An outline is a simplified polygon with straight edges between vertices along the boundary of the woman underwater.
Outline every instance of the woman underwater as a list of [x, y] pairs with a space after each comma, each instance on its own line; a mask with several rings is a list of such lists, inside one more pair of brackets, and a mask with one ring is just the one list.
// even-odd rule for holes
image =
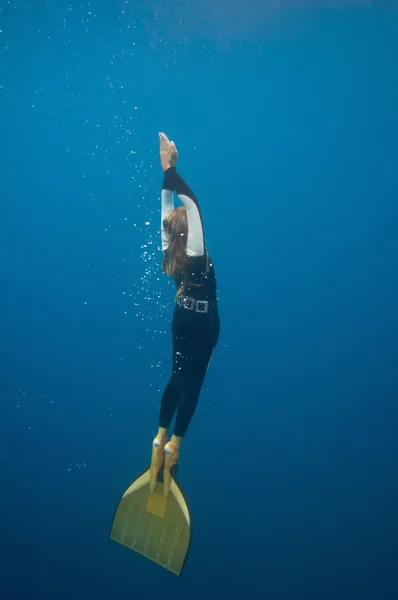
[[[200, 392], [213, 351], [218, 341], [220, 326], [216, 290], [216, 278], [214, 266], [206, 247], [202, 217], [198, 201], [191, 189], [177, 172], [176, 167], [178, 155], [174, 142], [170, 142], [165, 134], [160, 133], [160, 158], [164, 176], [162, 189], [161, 234], [163, 258], [162, 265], [163, 271], [174, 279], [177, 289], [172, 326], [172, 375], [164, 391], [161, 403], [158, 433], [153, 441], [150, 474], [150, 492], [155, 490], [158, 473], [163, 465], [164, 495], [168, 496], [171, 483], [170, 469], [178, 462], [180, 447], [196, 408]], [[168, 430], [176, 412], [176, 421], [171, 439], [168, 441]], [[174, 192], [176, 192], [183, 206], [174, 208]]]

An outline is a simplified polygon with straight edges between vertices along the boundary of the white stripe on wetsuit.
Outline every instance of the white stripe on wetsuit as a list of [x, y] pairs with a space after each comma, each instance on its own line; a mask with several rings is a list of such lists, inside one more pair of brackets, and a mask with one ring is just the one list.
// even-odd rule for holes
[[174, 192], [166, 189], [162, 189], [162, 193], [161, 196], [162, 200], [161, 221], [161, 231], [162, 251], [166, 251], [168, 247], [168, 236], [164, 229], [163, 224], [164, 219], [166, 219], [170, 213], [174, 208]]
[[188, 231], [187, 246], [187, 255], [192, 257], [204, 255], [204, 238], [202, 224], [198, 209], [194, 201], [186, 195], [178, 194], [179, 198], [185, 207], [187, 212]]

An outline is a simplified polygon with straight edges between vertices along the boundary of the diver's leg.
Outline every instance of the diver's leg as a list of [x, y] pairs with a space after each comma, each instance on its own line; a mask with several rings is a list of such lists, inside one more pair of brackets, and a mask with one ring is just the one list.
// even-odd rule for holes
[[177, 400], [180, 388], [180, 382], [178, 377], [173, 373], [164, 391], [161, 401], [160, 413], [159, 418], [159, 427], [168, 430], [177, 408]]
[[159, 421], [159, 427], [168, 429], [176, 411], [178, 399], [180, 393], [183, 376], [185, 369], [185, 359], [184, 361], [185, 352], [184, 348], [185, 342], [185, 337], [180, 332], [173, 328], [172, 375], [164, 391], [161, 402]]
[[186, 369], [182, 383], [177, 405], [177, 415], [173, 434], [179, 437], [184, 437], [189, 426], [196, 409], [202, 387], [206, 374], [216, 343], [211, 337], [209, 340], [202, 340], [201, 344], [193, 344], [188, 353]]
[[180, 386], [174, 372], [165, 389], [162, 397], [159, 422], [159, 427], [158, 432], [152, 443], [152, 454], [150, 472], [150, 491], [153, 492], [156, 487], [158, 472], [162, 468], [164, 460], [164, 448], [167, 441], [167, 435], [170, 424], [176, 410], [178, 394]]
[[202, 386], [214, 347], [214, 344], [203, 346], [192, 345], [190, 349], [185, 349], [185, 356], [186, 360], [180, 392], [177, 405], [177, 415], [176, 422], [172, 438], [166, 445], [164, 449], [165, 453], [164, 470], [164, 484], [163, 488], [164, 494], [167, 498], [170, 490], [171, 480], [171, 468], [178, 462], [181, 443], [190, 423], [196, 408]]
[[178, 402], [176, 423], [171, 440], [167, 443], [164, 449], [165, 454], [163, 476], [164, 481], [163, 492], [166, 497], [168, 496], [171, 484], [171, 468], [178, 462], [181, 443], [197, 406], [200, 390], [205, 374], [205, 369], [200, 381], [193, 382], [188, 379], [182, 383], [182, 387]]
[[162, 397], [159, 421], [159, 427], [158, 432], [152, 444], [152, 454], [150, 470], [150, 490], [152, 493], [155, 489], [159, 470], [162, 468], [164, 460], [164, 448], [167, 441], [167, 433], [176, 410], [177, 406], [177, 400], [180, 390], [181, 385], [180, 370], [180, 359], [181, 353], [180, 349], [181, 343], [181, 336], [178, 336], [173, 322], [173, 352], [172, 375], [165, 389]]

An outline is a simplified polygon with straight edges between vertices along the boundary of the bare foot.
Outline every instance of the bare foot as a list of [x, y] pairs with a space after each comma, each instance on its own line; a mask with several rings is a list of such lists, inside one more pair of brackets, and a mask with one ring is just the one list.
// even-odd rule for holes
[[179, 457], [179, 449], [174, 441], [170, 440], [166, 445], [164, 451], [163, 489], [163, 493], [166, 498], [169, 494], [172, 480], [171, 469], [178, 461]]
[[150, 492], [153, 493], [156, 487], [158, 474], [163, 465], [164, 459], [164, 448], [167, 441], [167, 435], [162, 435], [158, 434], [153, 442], [152, 449], [152, 456], [150, 468]]

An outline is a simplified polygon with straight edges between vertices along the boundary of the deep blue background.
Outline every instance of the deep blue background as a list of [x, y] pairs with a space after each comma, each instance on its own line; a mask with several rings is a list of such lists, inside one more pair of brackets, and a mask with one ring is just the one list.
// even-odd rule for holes
[[[321, 1], [273, 4], [250, 2], [82, 2], [0, 2], [1, 335], [0, 500], [0, 596], [6, 600], [101, 599], [168, 593], [190, 598], [259, 597], [271, 600], [385, 600], [398, 598], [397, 439], [398, 227], [398, 17], [393, 2], [337, 2], [334, 10]], [[159, 240], [161, 172], [158, 157], [158, 130], [175, 139], [180, 153], [180, 173], [190, 182], [201, 201], [208, 243], [218, 274], [222, 332], [194, 420], [182, 448], [180, 477], [191, 506], [195, 534], [181, 579], [108, 539], [113, 513], [122, 492], [148, 462], [162, 391], [170, 372], [170, 327], [173, 287], [160, 272]]]

